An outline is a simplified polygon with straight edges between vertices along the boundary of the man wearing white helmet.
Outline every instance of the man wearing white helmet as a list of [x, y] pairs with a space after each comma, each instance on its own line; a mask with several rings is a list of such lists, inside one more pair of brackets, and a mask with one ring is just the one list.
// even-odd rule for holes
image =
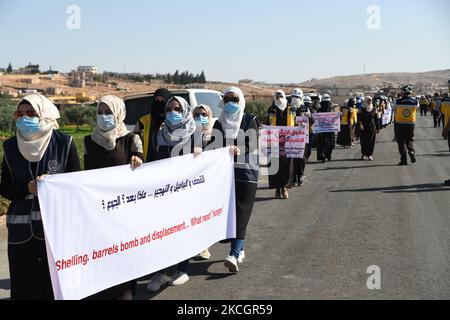
[[292, 106], [297, 109], [302, 105], [303, 105], [304, 94], [302, 90], [298, 88], [297, 88], [295, 89], [294, 89], [291, 95], [291, 106]]

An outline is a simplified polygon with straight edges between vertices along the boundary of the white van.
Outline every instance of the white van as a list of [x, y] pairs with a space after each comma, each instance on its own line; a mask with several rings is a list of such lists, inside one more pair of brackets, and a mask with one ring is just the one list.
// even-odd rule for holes
[[[219, 107], [219, 103], [222, 99], [222, 93], [214, 90], [200, 89], [178, 89], [176, 90], [170, 90], [172, 96], [179, 96], [183, 98], [194, 108], [200, 104], [204, 104], [210, 107], [213, 113], [213, 121], [220, 117], [222, 111]], [[130, 131], [133, 131], [138, 121], [141, 117], [150, 113], [154, 92], [128, 96], [124, 98], [127, 112], [126, 117], [124, 121]]]

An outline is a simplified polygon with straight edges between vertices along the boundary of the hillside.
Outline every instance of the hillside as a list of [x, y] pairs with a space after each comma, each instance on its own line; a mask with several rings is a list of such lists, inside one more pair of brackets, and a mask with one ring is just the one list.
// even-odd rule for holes
[[404, 84], [409, 84], [415, 86], [421, 85], [427, 87], [446, 87], [447, 82], [450, 78], [450, 69], [444, 70], [416, 73], [383, 73], [358, 75], [340, 76], [303, 82], [299, 85], [313, 87], [345, 87], [354, 88], [359, 86], [370, 87], [383, 87], [388, 86], [397, 87]]

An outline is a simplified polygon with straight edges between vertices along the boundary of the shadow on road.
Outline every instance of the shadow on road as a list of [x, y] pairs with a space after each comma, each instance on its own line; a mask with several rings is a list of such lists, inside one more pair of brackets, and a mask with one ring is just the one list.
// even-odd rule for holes
[[345, 167], [341, 166], [337, 167], [329, 167], [321, 169], [316, 169], [313, 171], [325, 171], [338, 170], [357, 169], [371, 168], [378, 167], [394, 167], [398, 165], [394, 164], [391, 164], [389, 165], [375, 165], [357, 166], [349, 166]]
[[446, 157], [450, 157], [450, 154], [437, 154], [433, 153], [435, 154], [429, 154], [415, 155], [418, 157], [442, 157], [440, 158]]
[[[221, 264], [224, 270], [225, 271], [225, 267], [223, 266], [224, 260], [220, 260], [208, 261], [202, 260], [200, 261], [196, 258], [192, 258], [188, 273], [189, 277], [200, 276], [207, 276], [204, 280], [219, 280], [227, 278], [236, 275], [233, 273], [227, 272], [210, 272], [209, 269], [211, 266], [218, 263]], [[140, 279], [139, 278], [136, 290], [136, 296], [135, 298], [140, 300], [143, 299], [149, 300], [157, 296], [168, 287], [170, 287], [169, 283], [163, 286], [162, 286], [160, 291], [152, 293], [146, 291], [146, 287], [148, 283], [149, 276], [144, 277]]]
[[376, 192], [378, 191], [384, 193], [418, 193], [429, 192], [442, 191], [440, 192], [450, 191], [450, 187], [446, 186], [441, 183], [433, 183], [429, 184], [423, 184], [399, 186], [384, 187], [372, 188], [353, 189], [333, 190], [329, 191], [333, 193], [348, 192]]
[[266, 198], [256, 197], [255, 200], [255, 202], [263, 202], [267, 201], [280, 200], [275, 198], [276, 197], [270, 197]]
[[11, 289], [10, 284], [10, 279], [0, 279], [0, 289], [6, 290], [10, 290]]

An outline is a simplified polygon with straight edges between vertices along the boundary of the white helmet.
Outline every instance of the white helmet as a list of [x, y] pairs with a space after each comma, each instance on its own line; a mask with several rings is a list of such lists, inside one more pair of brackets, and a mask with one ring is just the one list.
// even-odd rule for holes
[[304, 96], [304, 103], [307, 104], [307, 103], [312, 104], [312, 100], [310, 96], [306, 96], [305, 98]]
[[291, 95], [291, 96], [301, 98], [303, 99], [304, 94], [302, 90], [299, 88], [295, 88], [297, 89], [294, 89]]
[[331, 98], [329, 94], [324, 94], [322, 100], [323, 101], [331, 101]]

